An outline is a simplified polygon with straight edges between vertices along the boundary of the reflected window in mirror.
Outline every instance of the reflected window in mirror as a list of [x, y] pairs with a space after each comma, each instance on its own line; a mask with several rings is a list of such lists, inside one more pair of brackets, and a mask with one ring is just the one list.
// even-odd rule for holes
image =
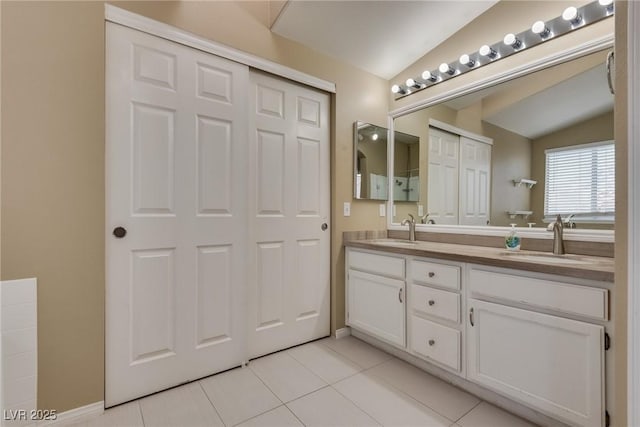
[[[434, 121], [493, 141], [489, 153], [487, 218], [482, 224], [505, 226], [515, 222], [519, 227], [546, 227], [550, 215], [545, 210], [545, 192], [547, 188], [546, 163], [546, 151], [613, 140], [613, 96], [608, 90], [605, 65], [607, 50], [593, 53], [487, 88], [394, 118], [394, 130], [418, 136], [420, 157], [418, 163], [420, 180], [418, 201], [395, 203], [396, 208], [392, 223], [399, 223], [408, 213], [433, 219], [436, 224], [466, 224], [464, 218], [469, 217], [468, 206], [476, 206], [484, 197], [477, 191], [460, 191], [472, 178], [460, 164], [468, 154], [461, 151], [459, 142], [448, 147], [448, 154], [458, 156], [458, 161], [446, 166], [429, 134]], [[585, 214], [581, 220], [577, 219], [584, 210], [581, 205], [569, 203], [562, 207], [564, 217], [574, 214], [576, 228], [613, 228], [613, 213], [607, 210], [608, 222]], [[615, 189], [610, 186], [605, 192], [606, 196], [593, 196], [598, 200], [611, 200]], [[481, 225], [477, 218], [471, 225]], [[569, 181], [561, 185], [568, 188]], [[440, 205], [434, 201], [440, 197]]]
[[564, 219], [565, 223], [572, 228], [579, 223], [613, 223], [615, 211], [615, 149], [613, 140], [546, 150], [545, 195], [544, 211], [545, 221], [551, 222], [558, 214]]
[[388, 200], [389, 183], [388, 176], [388, 129], [368, 123], [358, 121], [354, 123], [354, 199]]

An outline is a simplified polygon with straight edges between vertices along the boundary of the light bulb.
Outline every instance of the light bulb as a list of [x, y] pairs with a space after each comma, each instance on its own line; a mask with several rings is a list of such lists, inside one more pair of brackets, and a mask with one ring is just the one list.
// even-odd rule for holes
[[464, 54], [460, 56], [459, 61], [460, 63], [469, 67], [473, 67], [475, 65], [475, 61], [471, 60], [468, 54]]
[[413, 87], [418, 89], [421, 88], [421, 84], [417, 83], [413, 78], [408, 78], [405, 83], [407, 87]]
[[374, 141], [378, 140], [378, 136], [379, 137], [377, 133], [373, 133], [371, 137], [373, 141]]
[[392, 93], [400, 93], [401, 91], [401, 89], [399, 85], [393, 85], [391, 89]]
[[550, 35], [550, 30], [543, 21], [536, 21], [532, 26], [531, 31], [532, 29], [532, 32], [539, 35], [543, 38], [548, 37], [546, 36]]
[[608, 13], [612, 12], [614, 7], [613, 0], [599, 0], [599, 4], [604, 7], [605, 7]]
[[427, 70], [428, 71], [424, 71], [421, 76], [423, 80], [435, 82], [437, 79], [437, 77]]
[[580, 22], [582, 18], [581, 17], [578, 13], [577, 8], [572, 6], [571, 7], [567, 7], [564, 11], [562, 15], [562, 17], [565, 21], [569, 21], [573, 24], [576, 24]]
[[516, 37], [513, 33], [510, 33], [504, 36], [503, 42], [504, 44], [512, 47], [515, 49], [519, 48], [522, 44], [521, 40]]
[[439, 67], [439, 71], [442, 73], [446, 73], [450, 75], [453, 75], [455, 72], [455, 70], [450, 67], [449, 64], [445, 63], [441, 63]]
[[488, 57], [493, 58], [497, 56], [497, 52], [489, 46], [488, 45], [484, 45], [480, 47], [479, 51], [479, 55]]

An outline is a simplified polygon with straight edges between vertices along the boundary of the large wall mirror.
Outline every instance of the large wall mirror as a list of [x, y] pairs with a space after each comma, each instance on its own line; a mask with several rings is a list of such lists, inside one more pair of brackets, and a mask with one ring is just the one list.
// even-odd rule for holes
[[516, 223], [519, 227], [544, 228], [559, 213], [571, 227], [579, 229], [614, 229], [615, 172], [613, 117], [614, 99], [607, 85], [606, 64], [608, 49], [595, 52], [462, 96], [393, 118], [394, 131], [416, 135], [418, 149], [408, 151], [418, 159], [394, 159], [394, 164], [417, 165], [420, 178], [415, 199], [394, 203], [392, 223], [400, 223], [410, 212], [422, 223], [440, 225], [505, 226]]

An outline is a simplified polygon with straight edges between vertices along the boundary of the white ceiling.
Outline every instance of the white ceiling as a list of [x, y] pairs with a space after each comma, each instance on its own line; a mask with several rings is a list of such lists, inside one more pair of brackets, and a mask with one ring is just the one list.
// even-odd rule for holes
[[485, 121], [531, 139], [539, 137], [613, 110], [614, 106], [614, 98], [609, 91], [607, 84], [606, 72], [604, 64], [586, 71], [508, 106], [509, 107], [488, 117], [483, 117]]
[[445, 1], [425, 0], [419, 1], [389, 0], [367, 1], [320, 1], [290, 0], [272, 27], [273, 32], [386, 79], [390, 79], [413, 63], [495, 4], [499, 0]]

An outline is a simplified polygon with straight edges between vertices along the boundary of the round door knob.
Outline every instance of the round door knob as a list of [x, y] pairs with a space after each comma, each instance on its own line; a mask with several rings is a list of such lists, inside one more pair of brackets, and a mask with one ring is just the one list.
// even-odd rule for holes
[[428, 303], [429, 306], [433, 306], [435, 303], [435, 301], [433, 300], [429, 300]]
[[435, 276], [435, 273], [433, 272], [429, 272], [428, 274], [428, 278], [429, 277], [431, 278]]
[[124, 228], [119, 226], [119, 227], [114, 228], [113, 233], [113, 235], [117, 238], [123, 238], [127, 234], [127, 230]]
[[328, 224], [327, 223], [323, 223], [321, 226], [322, 231], [326, 231], [328, 227]]
[[428, 341], [429, 346], [433, 346], [435, 344], [435, 340], [431, 339]]

